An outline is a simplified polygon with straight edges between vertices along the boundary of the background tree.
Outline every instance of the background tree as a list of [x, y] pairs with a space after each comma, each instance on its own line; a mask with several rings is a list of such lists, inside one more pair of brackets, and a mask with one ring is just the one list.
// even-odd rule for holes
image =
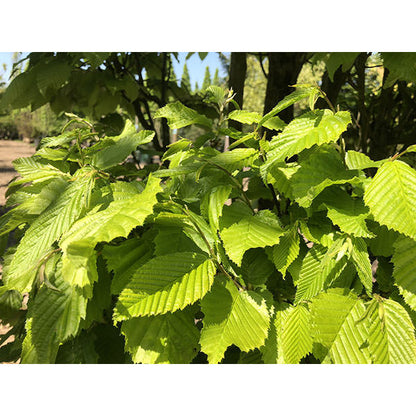
[[[246, 60], [246, 52], [232, 52], [231, 55], [229, 69], [229, 76], [228, 85], [230, 89], [232, 89], [235, 94], [235, 98], [234, 99], [241, 109], [243, 108], [244, 88], [244, 84], [246, 76], [247, 65]], [[242, 128], [241, 123], [234, 121], [229, 123], [230, 126], [239, 130]]]
[[[273, 52], [267, 54], [268, 60], [268, 80], [264, 105], [264, 114], [268, 113], [281, 99], [292, 91], [291, 85], [295, 84], [303, 65], [306, 61], [308, 54], [301, 52], [297, 52], [293, 53], [289, 52]], [[280, 118], [287, 122], [289, 122], [293, 117], [293, 107], [291, 106], [280, 113]]]
[[211, 84], [211, 79], [210, 70], [208, 66], [206, 66], [205, 71], [202, 87], [202, 90], [204, 90], [210, 86]]
[[190, 77], [188, 69], [186, 62], [185, 63], [183, 69], [183, 71], [181, 81], [181, 88], [185, 88], [187, 91], [191, 92], [191, 86]]
[[213, 85], [219, 86], [221, 84], [219, 76], [219, 70], [220, 69], [216, 68], [212, 82], [212, 86]]
[[[267, 58], [264, 54], [260, 57], [253, 54], [248, 54], [247, 59], [247, 68], [246, 77], [244, 85], [244, 109], [250, 111], [262, 113], [263, 111], [267, 82], [267, 76], [268, 62]], [[263, 65], [264, 72], [263, 73], [262, 66]]]

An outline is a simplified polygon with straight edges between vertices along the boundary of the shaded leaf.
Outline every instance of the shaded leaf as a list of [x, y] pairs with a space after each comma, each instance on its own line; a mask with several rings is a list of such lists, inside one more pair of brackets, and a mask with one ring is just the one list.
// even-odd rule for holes
[[256, 214], [247, 216], [240, 220], [240, 221], [221, 231], [221, 237], [224, 243], [225, 250], [232, 261], [234, 261], [237, 265], [241, 265], [241, 261], [245, 252], [251, 248], [271, 246], [277, 244], [283, 231], [276, 216], [269, 211], [263, 210]]
[[189, 310], [185, 309], [184, 311], [178, 311], [174, 313], [167, 313], [163, 315], [134, 318], [123, 322], [121, 330], [126, 339], [126, 348], [130, 353], [134, 363], [152, 364], [163, 363], [186, 364], [190, 362], [194, 358], [198, 351], [199, 332], [194, 323], [194, 316]]
[[207, 354], [209, 363], [217, 363], [221, 361], [228, 346], [233, 344], [245, 352], [262, 346], [267, 336], [270, 318], [265, 299], [260, 294], [250, 291], [238, 291], [234, 284], [224, 276], [220, 276], [215, 282], [211, 290], [201, 301], [201, 307], [204, 314], [200, 343], [202, 351]]

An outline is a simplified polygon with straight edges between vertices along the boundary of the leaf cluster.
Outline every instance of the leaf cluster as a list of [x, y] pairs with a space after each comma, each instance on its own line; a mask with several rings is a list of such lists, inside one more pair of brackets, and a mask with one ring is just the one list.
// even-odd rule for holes
[[[0, 218], [0, 236], [14, 231], [17, 243], [6, 251], [0, 297], [0, 320], [13, 324], [14, 343], [0, 349], [0, 355], [12, 360], [19, 356], [23, 363], [371, 363], [416, 363], [416, 342], [414, 327], [416, 300], [416, 172], [397, 155], [377, 162], [358, 152], [346, 151], [342, 136], [351, 121], [349, 112], [314, 108], [315, 100], [324, 93], [316, 86], [300, 85], [265, 116], [238, 109], [226, 115], [233, 94], [214, 86], [208, 87], [209, 100], [219, 110], [216, 121], [178, 102], [161, 108], [155, 117], [166, 118], [171, 128], [199, 124], [207, 131], [194, 141], [184, 138], [171, 144], [158, 165], [138, 166], [129, 159], [130, 153], [154, 139], [154, 131], [137, 131], [129, 121], [120, 135], [98, 138], [88, 121], [73, 116], [85, 126], [42, 140], [36, 155], [13, 162], [21, 177], [10, 184], [7, 195], [9, 211]], [[278, 116], [280, 111], [306, 97], [311, 109], [286, 125]], [[228, 119], [255, 125], [254, 132], [243, 134], [227, 127]], [[264, 140], [264, 128], [276, 132], [271, 141]], [[224, 151], [225, 136], [229, 137], [231, 145]]]

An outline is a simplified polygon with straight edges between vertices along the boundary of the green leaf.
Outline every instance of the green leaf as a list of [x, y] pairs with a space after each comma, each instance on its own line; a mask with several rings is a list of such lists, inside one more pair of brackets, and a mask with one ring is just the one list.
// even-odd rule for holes
[[[244, 135], [235, 141], [231, 143], [228, 149], [229, 150], [231, 150], [246, 142], [254, 138], [256, 136], [252, 132], [245, 135]], [[250, 147], [250, 142], [249, 145], [248, 147]]]
[[69, 78], [71, 73], [72, 67], [66, 63], [61, 61], [52, 61], [48, 63], [43, 63], [39, 65], [36, 69], [36, 74], [37, 84], [40, 91], [44, 95], [46, 94], [48, 89], [51, 88], [54, 90], [61, 88]]
[[22, 176], [22, 178], [14, 182], [15, 186], [17, 184], [29, 182], [36, 183], [41, 182], [58, 177], [70, 178], [70, 175], [47, 162], [40, 160], [36, 157], [31, 157], [19, 158], [13, 161], [13, 166], [18, 173]]
[[0, 219], [0, 235], [7, 234], [22, 224], [26, 223], [31, 224], [37, 216], [41, 214], [56, 200], [56, 196], [62, 193], [68, 185], [67, 181], [61, 177], [58, 177], [45, 184], [40, 187], [38, 185], [26, 186], [15, 193], [11, 196], [8, 201], [12, 205], [19, 202], [19, 205], [2, 215]]
[[327, 250], [323, 247], [316, 244], [310, 249], [303, 260], [299, 278], [297, 282], [297, 290], [295, 300], [296, 304], [303, 300], [307, 300], [311, 299], [315, 296], [332, 282], [339, 276], [346, 265], [346, 259], [344, 255], [346, 252], [343, 239], [337, 239]]
[[205, 210], [205, 215], [208, 216], [210, 225], [214, 232], [219, 229], [219, 219], [222, 215], [223, 208], [225, 203], [229, 198], [232, 189], [232, 185], [220, 185], [213, 188], [210, 192], [206, 194], [201, 204], [201, 209], [204, 213]]
[[206, 96], [204, 101], [207, 100], [208, 102], [212, 102], [217, 104], [219, 106], [223, 105], [226, 92], [223, 88], [214, 85], [210, 85], [205, 89]]
[[384, 65], [389, 71], [388, 77], [384, 83], [383, 88], [388, 88], [392, 86], [398, 79], [403, 80], [409, 82], [416, 82], [416, 53], [412, 52], [384, 52], [380, 54], [382, 55]]
[[223, 276], [219, 276], [215, 281], [210, 292], [201, 300], [201, 307], [204, 314], [200, 343], [202, 351], [207, 354], [209, 363], [217, 363], [221, 361], [228, 346], [233, 344], [245, 352], [260, 347], [264, 344], [268, 331], [270, 318], [265, 299], [260, 294], [250, 291], [239, 291], [231, 281]]
[[319, 88], [315, 86], [311, 85], [299, 85], [297, 89], [282, 100], [268, 113], [260, 120], [259, 125], [260, 126], [264, 125], [267, 121], [286, 108], [303, 99], [308, 98], [312, 95], [316, 96], [316, 95], [320, 94]]
[[416, 145], [411, 145], [405, 149], [404, 153], [416, 152]]
[[401, 294], [408, 305], [414, 310], [416, 310], [416, 241], [402, 236], [401, 238], [397, 239], [394, 245], [394, 253], [392, 259], [392, 263], [394, 264], [393, 275], [395, 282], [399, 289]]
[[385, 226], [381, 225], [374, 221], [369, 221], [368, 225], [370, 230], [377, 237], [366, 240], [372, 254], [376, 256], [380, 256], [389, 257], [393, 255], [393, 246], [395, 242], [400, 235], [398, 232], [389, 229]]
[[272, 246], [278, 243], [281, 236], [284, 232], [280, 225], [276, 216], [271, 211], [263, 210], [254, 215], [250, 215], [246, 216], [238, 222], [221, 231], [221, 235], [227, 255], [239, 266], [244, 254], [247, 249], [261, 247]]
[[322, 193], [322, 199], [328, 210], [327, 215], [335, 225], [339, 227], [341, 231], [359, 237], [365, 237], [370, 238], [374, 236], [368, 229], [365, 221], [369, 215], [369, 211], [361, 199], [353, 198], [345, 191], [335, 187], [331, 187], [325, 191], [325, 197]]
[[169, 254], [154, 258], [138, 269], [126, 287], [121, 293], [114, 314], [114, 320], [119, 321], [133, 317], [163, 314], [167, 312], [173, 312], [195, 302], [204, 296], [211, 287], [216, 270], [212, 260], [204, 254], [186, 252]]
[[109, 57], [110, 53], [108, 52], [84, 52], [85, 59], [86, 63], [90, 65], [94, 68], [98, 67]]
[[[69, 155], [69, 151], [66, 149], [55, 149], [47, 147], [44, 147], [36, 152], [36, 155], [48, 160], [53, 161], [59, 161], [65, 159]], [[72, 157], [68, 157], [68, 160], [73, 160], [75, 161]]]
[[341, 294], [337, 291], [333, 291], [321, 294], [313, 300], [310, 307], [312, 316], [314, 342], [321, 345], [322, 352], [318, 358], [322, 360], [329, 359], [336, 364], [367, 364], [371, 362], [368, 351], [364, 348], [364, 344], [368, 336], [368, 332], [366, 327], [363, 322], [359, 322], [366, 310], [363, 301], [356, 297], [352, 292], [346, 296]]
[[263, 164], [260, 168], [261, 173], [264, 178], [268, 177], [266, 182], [271, 184], [281, 193], [285, 196], [290, 199], [294, 199], [293, 192], [293, 185], [292, 178], [300, 168], [300, 165], [296, 164], [288, 164], [285, 166], [279, 166], [279, 164], [275, 164], [270, 167], [269, 171], [265, 170], [265, 165]]
[[398, 303], [390, 299], [381, 299], [378, 301], [374, 299], [368, 308], [370, 309], [367, 319], [365, 320], [369, 333], [368, 339], [369, 343], [369, 350], [374, 364], [416, 364], [416, 342], [413, 323], [405, 309]]
[[110, 203], [106, 209], [87, 215], [76, 222], [72, 226], [62, 237], [60, 245], [63, 251], [63, 276], [71, 284], [81, 286], [90, 286], [96, 279], [96, 271], [93, 265], [95, 256], [94, 251], [96, 244], [100, 242], [109, 242], [118, 236], [126, 238], [132, 229], [137, 226], [142, 225], [145, 220], [153, 211], [153, 206], [157, 203], [156, 194], [161, 191], [159, 180], [150, 176], [144, 191], [125, 199], [116, 200]]
[[194, 110], [185, 106], [179, 102], [174, 102], [176, 103], [171, 103], [161, 108], [155, 112], [154, 118], [159, 118], [163, 117], [167, 119], [168, 124], [171, 129], [177, 129], [185, 127], [194, 124], [196, 124], [210, 128], [212, 125], [212, 121], [205, 116], [199, 114]]
[[299, 222], [301, 233], [306, 239], [314, 243], [320, 244], [325, 247], [329, 247], [333, 244], [336, 233], [332, 224], [327, 217], [325, 211], [314, 212], [310, 217], [307, 222], [302, 219]]
[[320, 192], [331, 185], [342, 184], [360, 181], [357, 177], [358, 172], [348, 171], [344, 168], [340, 154], [334, 149], [328, 146], [324, 146], [315, 150], [310, 157], [301, 163], [301, 166], [291, 178], [293, 195], [297, 203], [303, 207], [309, 207]]
[[357, 169], [361, 169], [372, 168], [381, 166], [384, 162], [384, 160], [379, 161], [375, 161], [371, 160], [368, 156], [363, 153], [350, 150], [346, 152], [345, 161], [348, 168], [352, 170]]
[[307, 306], [303, 304], [300, 304], [290, 309], [283, 324], [283, 330], [281, 338], [282, 340], [282, 351], [284, 363], [291, 364], [298, 364], [302, 358], [312, 351], [313, 340], [312, 339], [310, 330], [311, 324], [310, 313]]
[[22, 349], [21, 360], [22, 364], [29, 364], [34, 363], [35, 365], [38, 361], [35, 347], [32, 341], [32, 334], [31, 327], [33, 318], [28, 318], [25, 323], [26, 334], [22, 344]]
[[364, 195], [364, 202], [370, 208], [370, 212], [379, 223], [414, 239], [416, 239], [416, 171], [402, 161], [395, 160], [386, 162], [377, 172], [370, 184], [366, 189]]
[[280, 239], [278, 244], [273, 247], [272, 254], [272, 259], [275, 266], [278, 271], [282, 273], [283, 276], [285, 276], [287, 268], [292, 264], [294, 260], [298, 257], [300, 249], [300, 240], [296, 225], [285, 233]]
[[114, 275], [111, 285], [111, 292], [114, 294], [119, 294], [128, 283], [132, 277], [135, 271], [151, 259], [153, 252], [151, 244], [149, 242], [136, 238], [124, 241], [117, 245], [113, 246], [106, 245], [103, 249], [102, 254], [107, 263], [108, 270], [113, 271]]
[[209, 159], [209, 163], [214, 163], [226, 169], [230, 172], [238, 169], [240, 170], [244, 167], [248, 167], [252, 165], [253, 161], [258, 157], [258, 153], [255, 149], [249, 148], [238, 148], [228, 152], [220, 153], [213, 157]]
[[189, 173], [195, 173], [195, 172], [201, 165], [198, 163], [195, 164], [183, 165], [175, 167], [171, 169], [162, 169], [155, 171], [152, 173], [153, 177], [161, 177], [159, 178], [168, 177], [173, 177], [183, 175]]
[[235, 110], [228, 114], [228, 119], [237, 121], [243, 124], [248, 124], [259, 123], [261, 119], [261, 115], [255, 112], [250, 112], [246, 110]]
[[285, 362], [283, 354], [282, 341], [284, 330], [284, 323], [286, 320], [289, 313], [293, 310], [293, 306], [284, 302], [279, 303], [275, 303], [273, 314], [270, 321], [270, 325], [267, 337], [263, 346], [259, 347], [263, 356], [264, 364], [282, 364]]
[[97, 364], [98, 360], [98, 355], [95, 349], [95, 345], [96, 338], [94, 334], [83, 331], [76, 337], [69, 340], [60, 346], [55, 362], [55, 364]]
[[35, 277], [42, 258], [52, 250], [52, 244], [60, 238], [87, 209], [88, 200], [94, 181], [89, 175], [84, 176], [80, 173], [78, 178], [68, 185], [61, 195], [41, 214], [35, 219], [22, 238], [10, 265], [4, 276], [8, 288], [18, 290], [23, 293], [31, 290], [32, 284]]
[[40, 149], [52, 147], [56, 147], [61, 146], [68, 144], [73, 140], [77, 139], [76, 138], [73, 133], [69, 132], [65, 132], [60, 135], [52, 137], [46, 137], [41, 139], [40, 144]]
[[267, 160], [264, 167], [267, 168], [273, 164], [281, 161], [315, 145], [320, 145], [337, 141], [341, 134], [346, 130], [348, 125], [351, 121], [351, 117], [349, 112], [343, 111], [335, 113], [329, 110], [315, 110], [302, 115], [295, 119], [277, 136], [270, 141], [270, 149], [267, 154]]
[[[155, 219], [156, 223], [165, 226], [181, 228], [183, 232], [194, 244], [191, 251], [195, 250], [195, 244], [200, 250], [210, 254], [205, 240], [208, 242], [211, 248], [216, 240], [216, 236], [212, 232], [210, 228], [203, 218], [188, 210], [187, 215], [183, 214], [174, 214], [165, 212], [161, 212]], [[161, 251], [176, 252], [179, 250], [169, 250], [165, 242], [160, 246], [160, 239], [159, 244]], [[174, 238], [189, 245], [189, 243], [182, 235], [178, 235]], [[206, 239], [202, 237], [195, 225], [196, 224]], [[179, 230], [173, 232], [178, 234]]]
[[[199, 252], [199, 251], [203, 252], [207, 250], [206, 245], [202, 247], [206, 250], [204, 250], [199, 247], [192, 238], [188, 237], [184, 230], [184, 228], [171, 226], [160, 226], [157, 235], [154, 239], [155, 249], [155, 256], [162, 256], [166, 254], [170, 254], [180, 252]], [[203, 240], [201, 244], [204, 244]]]
[[87, 301], [81, 289], [76, 287], [71, 286], [63, 280], [61, 273], [61, 264], [60, 262], [50, 268], [56, 268], [49, 274], [45, 272], [53, 285], [58, 291], [49, 289], [47, 286], [43, 285], [35, 297], [33, 305], [29, 305], [29, 313], [33, 316], [32, 327], [32, 342], [35, 347], [37, 358], [39, 363], [54, 363], [59, 344], [77, 333], [81, 319], [85, 318]]
[[279, 131], [283, 130], [286, 126], [287, 124], [282, 120], [278, 117], [276, 116], [269, 119], [265, 122], [263, 123], [263, 127], [267, 128], [267, 129]]
[[26, 107], [33, 102], [40, 101], [46, 102], [38, 90], [36, 79], [36, 73], [33, 71], [24, 71], [24, 72], [15, 77], [10, 83], [0, 100], [0, 108], [5, 109], [10, 105], [14, 108], [19, 108]]
[[368, 295], [371, 296], [372, 290], [372, 269], [365, 241], [362, 238], [358, 237], [356, 238], [352, 238], [352, 245], [351, 258], [358, 273], [358, 275]]
[[240, 357], [238, 363], [239, 364], [263, 364], [262, 355], [259, 349], [254, 349], [256, 350], [251, 350], [248, 352], [240, 352]]
[[260, 285], [265, 283], [268, 277], [272, 275], [275, 270], [272, 262], [268, 258], [264, 250], [260, 248], [254, 248], [256, 249], [251, 249], [246, 252], [243, 257], [241, 268], [242, 277], [246, 283], [250, 283], [254, 285]]
[[133, 123], [129, 120], [127, 120], [125, 127], [120, 136], [106, 138], [98, 143], [99, 148], [97, 152], [94, 151], [95, 146], [90, 148], [93, 155], [90, 163], [100, 169], [107, 169], [122, 162], [140, 145], [148, 143], [153, 139], [155, 132], [144, 130], [137, 132]]
[[181, 139], [177, 141], [168, 145], [168, 149], [164, 154], [162, 160], [168, 160], [170, 159], [179, 152], [189, 149], [193, 142], [187, 139]]
[[352, 66], [359, 53], [355, 52], [332, 52], [329, 56], [326, 62], [326, 66], [329, 78], [333, 83], [334, 72], [342, 65], [342, 71], [345, 72], [349, 70]]
[[171, 363], [176, 364], [188, 364], [195, 356], [198, 350], [199, 332], [194, 322], [194, 316], [187, 308], [183, 311], [179, 311], [156, 316], [134, 318], [127, 321], [123, 322], [121, 330], [126, 339], [126, 348], [130, 353], [134, 363], [153, 364]]
[[232, 225], [253, 214], [250, 208], [246, 204], [241, 201], [236, 200], [230, 205], [225, 205], [223, 208], [223, 214], [220, 218], [220, 229], [228, 228]]

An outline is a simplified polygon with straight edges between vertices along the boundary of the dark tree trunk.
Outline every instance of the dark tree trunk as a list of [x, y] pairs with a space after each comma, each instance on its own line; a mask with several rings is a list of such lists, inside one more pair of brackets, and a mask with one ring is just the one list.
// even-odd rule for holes
[[[267, 54], [269, 62], [268, 78], [264, 108], [264, 114], [265, 114], [272, 110], [280, 100], [293, 91], [293, 89], [289, 87], [296, 83], [300, 71], [307, 58], [307, 54], [302, 52], [271, 52]], [[286, 122], [290, 122], [293, 118], [293, 105], [279, 113], [279, 117], [283, 119]]]
[[[162, 79], [161, 88], [161, 108], [167, 104], [166, 91], [167, 83], [169, 79], [170, 71], [170, 58], [165, 51], [162, 55], [162, 62], [161, 81]], [[163, 150], [164, 152], [170, 143], [170, 130], [166, 118], [162, 118], [161, 123], [160, 136], [162, 144]]]
[[[343, 72], [341, 66], [335, 71], [332, 82], [330, 79], [327, 71], [323, 74], [321, 88], [326, 94], [328, 98], [335, 108], [336, 108], [338, 97], [342, 87], [346, 83], [348, 76], [348, 72]], [[319, 99], [316, 104], [316, 108], [328, 108], [327, 102], [323, 99]]]
[[[242, 109], [243, 105], [244, 85], [245, 80], [247, 67], [246, 56], [246, 52], [232, 52], [231, 55], [230, 71], [229, 76], [229, 88], [232, 89], [235, 94], [234, 99]], [[241, 131], [242, 125], [235, 121], [229, 120], [229, 126]]]
[[367, 154], [367, 149], [369, 133], [369, 119], [367, 109], [365, 103], [365, 65], [369, 54], [365, 53], [360, 53], [355, 61], [355, 66], [357, 74], [357, 84], [358, 100], [359, 122], [359, 150]]
[[[266, 95], [264, 105], [264, 114], [268, 113], [275, 107], [278, 102], [294, 90], [289, 86], [296, 84], [299, 73], [308, 56], [307, 53], [299, 52], [271, 52], [267, 54], [269, 63], [268, 80], [266, 90]], [[293, 119], [293, 105], [279, 113], [279, 117], [287, 123]], [[266, 138], [269, 139], [275, 134], [274, 131], [266, 130]]]
[[[369, 156], [375, 160], [384, 159], [387, 155], [387, 151], [390, 139], [392, 114], [394, 106], [393, 90], [394, 86], [382, 89], [379, 100], [379, 108], [375, 117], [370, 136], [370, 143]], [[383, 77], [383, 86], [384, 84], [389, 72], [385, 67]]]

